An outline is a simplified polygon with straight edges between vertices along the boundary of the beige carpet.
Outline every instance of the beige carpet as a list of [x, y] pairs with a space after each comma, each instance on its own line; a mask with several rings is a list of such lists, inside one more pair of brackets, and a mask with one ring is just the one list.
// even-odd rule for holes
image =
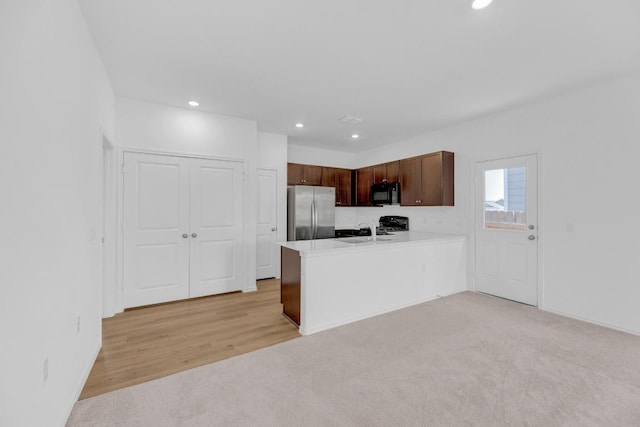
[[81, 401], [75, 407], [67, 426], [582, 426], [640, 426], [640, 337], [557, 316], [515, 303], [479, 294], [467, 292], [306, 337], [164, 378]]

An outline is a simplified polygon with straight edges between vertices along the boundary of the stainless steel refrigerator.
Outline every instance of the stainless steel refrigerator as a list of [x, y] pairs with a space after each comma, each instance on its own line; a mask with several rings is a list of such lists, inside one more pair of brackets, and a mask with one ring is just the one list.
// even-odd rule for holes
[[288, 212], [288, 221], [287, 240], [291, 241], [298, 240], [327, 239], [326, 238], [335, 238], [335, 188], [331, 187], [301, 186], [289, 186], [287, 190]]

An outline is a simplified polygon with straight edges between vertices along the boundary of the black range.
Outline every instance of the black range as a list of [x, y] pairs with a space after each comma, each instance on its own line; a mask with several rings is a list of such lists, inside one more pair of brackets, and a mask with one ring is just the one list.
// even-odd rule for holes
[[[379, 225], [376, 230], [376, 234], [379, 235], [391, 234], [394, 232], [405, 231], [409, 231], [409, 218], [402, 216], [380, 216]], [[369, 227], [363, 227], [365, 228], [342, 229], [335, 229], [335, 238], [347, 237], [368, 236], [372, 235]]]

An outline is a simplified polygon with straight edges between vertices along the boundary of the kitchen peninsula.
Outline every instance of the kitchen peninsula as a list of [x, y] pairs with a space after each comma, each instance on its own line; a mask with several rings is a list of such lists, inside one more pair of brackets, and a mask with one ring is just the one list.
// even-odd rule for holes
[[467, 290], [466, 236], [407, 231], [378, 237], [375, 241], [366, 237], [280, 242], [282, 255], [281, 290], [285, 316], [297, 324], [302, 335], [307, 335], [444, 296]]

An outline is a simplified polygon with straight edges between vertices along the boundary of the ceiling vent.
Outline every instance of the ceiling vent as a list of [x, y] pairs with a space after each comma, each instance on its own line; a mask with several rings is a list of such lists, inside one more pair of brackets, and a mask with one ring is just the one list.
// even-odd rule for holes
[[363, 122], [363, 119], [354, 117], [352, 116], [346, 115], [341, 117], [337, 120], [343, 123], [354, 124], [359, 124]]

